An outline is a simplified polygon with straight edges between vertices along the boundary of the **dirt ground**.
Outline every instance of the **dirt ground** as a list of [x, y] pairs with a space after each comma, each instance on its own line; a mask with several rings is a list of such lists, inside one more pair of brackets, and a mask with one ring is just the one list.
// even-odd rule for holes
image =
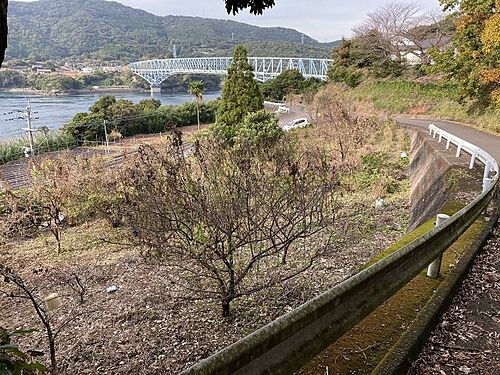
[[[0, 259], [20, 273], [29, 285], [36, 286], [36, 294], [42, 298], [56, 291], [64, 302], [54, 315], [56, 325], [76, 311], [86, 312], [62, 330], [57, 342], [58, 356], [62, 374], [174, 374], [262, 326], [358, 271], [363, 264], [402, 235], [406, 229], [408, 208], [406, 198], [390, 202], [383, 210], [374, 210], [372, 202], [365, 202], [360, 215], [338, 223], [339, 230], [349, 227], [355, 228], [343, 237], [342, 245], [317, 261], [315, 265], [305, 273], [283, 284], [241, 300], [234, 305], [232, 318], [221, 319], [219, 304], [207, 301], [193, 301], [173, 297], [171, 284], [165, 276], [170, 271], [164, 265], [152, 263], [141, 257], [135, 249], [120, 244], [122, 237], [121, 229], [112, 229], [102, 220], [65, 230], [63, 234], [63, 254], [55, 256], [53, 241], [49, 234], [29, 241], [7, 245], [0, 249]], [[16, 328], [39, 328], [38, 332], [19, 340], [23, 348], [41, 350], [46, 354], [38, 359], [47, 364], [47, 349], [42, 328], [26, 300], [13, 299], [0, 294], [0, 326]], [[60, 284], [58, 277], [75, 273], [80, 276], [86, 289], [83, 305], [76, 302]], [[117, 291], [112, 293], [105, 292], [108, 286], [117, 286]]]
[[461, 375], [465, 374], [478, 375], [500, 375], [500, 225], [499, 221], [494, 232], [488, 241], [482, 252], [476, 259], [468, 275], [453, 302], [446, 312], [410, 371], [410, 375]]

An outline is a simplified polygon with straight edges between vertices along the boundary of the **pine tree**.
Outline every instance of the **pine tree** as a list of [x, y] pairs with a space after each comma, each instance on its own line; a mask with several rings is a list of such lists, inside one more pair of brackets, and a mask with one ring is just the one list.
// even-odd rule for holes
[[228, 76], [224, 84], [217, 115], [217, 127], [224, 131], [230, 138], [232, 131], [242, 123], [244, 117], [250, 113], [264, 109], [264, 100], [258, 84], [254, 79], [253, 68], [248, 62], [247, 51], [243, 46], [237, 46], [234, 52], [232, 65], [228, 68]]

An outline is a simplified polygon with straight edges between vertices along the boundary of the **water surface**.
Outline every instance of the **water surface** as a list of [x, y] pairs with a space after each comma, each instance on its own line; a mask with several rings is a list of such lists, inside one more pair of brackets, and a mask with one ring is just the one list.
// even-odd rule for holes
[[[24, 109], [27, 105], [27, 99], [30, 99], [33, 111], [39, 112], [35, 114], [36, 119], [33, 122], [34, 127], [39, 127], [46, 126], [51, 129], [57, 129], [61, 127], [73, 117], [77, 112], [86, 112], [91, 105], [100, 97], [108, 94], [105, 93], [95, 93], [61, 96], [35, 95], [1, 92], [0, 90], [0, 141], [5, 141], [11, 138], [18, 138], [25, 135], [21, 128], [26, 126], [26, 121], [18, 119], [10, 121], [4, 121], [16, 117], [16, 114], [7, 113], [17, 110]], [[188, 94], [155, 94], [154, 98], [159, 100], [165, 105], [172, 105], [181, 104], [193, 100], [192, 96]], [[141, 100], [151, 98], [151, 94], [147, 93], [130, 93], [114, 93], [110, 94], [120, 99], [128, 99], [136, 103]], [[211, 92], [204, 95], [204, 99], [214, 99], [220, 96], [220, 92]]]

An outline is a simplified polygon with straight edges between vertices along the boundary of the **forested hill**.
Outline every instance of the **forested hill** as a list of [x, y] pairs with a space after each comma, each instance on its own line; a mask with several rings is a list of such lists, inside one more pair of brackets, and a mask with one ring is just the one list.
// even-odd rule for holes
[[228, 55], [235, 44], [247, 43], [251, 54], [266, 54], [266, 52], [287, 56], [296, 55], [300, 52], [311, 57], [330, 57], [331, 45], [321, 44], [306, 35], [302, 44], [302, 33], [295, 30], [280, 27], [264, 28], [233, 21], [181, 16], [172, 16], [160, 17], [145, 11], [128, 7], [116, 2], [101, 0], [41, 0], [33, 2], [9, 2], [9, 20], [10, 32], [7, 59], [15, 58], [41, 60], [72, 58], [76, 59], [95, 58], [105, 60], [120, 60], [125, 62], [148, 57], [168, 57], [175, 43], [179, 56]]

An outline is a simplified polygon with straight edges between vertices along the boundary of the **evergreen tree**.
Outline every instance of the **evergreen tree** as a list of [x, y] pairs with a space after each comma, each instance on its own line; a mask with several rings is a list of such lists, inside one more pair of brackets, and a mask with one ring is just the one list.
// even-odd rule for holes
[[253, 68], [248, 62], [247, 51], [243, 46], [237, 46], [234, 52], [232, 65], [228, 68], [228, 76], [224, 84], [217, 114], [217, 126], [218, 130], [222, 131], [223, 135], [230, 138], [234, 135], [234, 129], [240, 125], [244, 117], [250, 113], [264, 109], [264, 100], [258, 84], [254, 79]]

